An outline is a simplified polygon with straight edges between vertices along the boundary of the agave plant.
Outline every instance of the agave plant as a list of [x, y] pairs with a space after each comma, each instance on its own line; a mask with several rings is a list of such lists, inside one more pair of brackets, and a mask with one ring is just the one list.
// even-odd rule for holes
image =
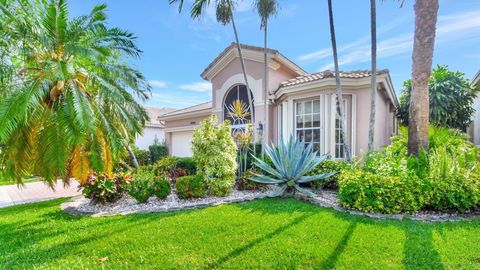
[[286, 144], [282, 138], [278, 147], [266, 147], [266, 155], [271, 159], [273, 166], [255, 157], [255, 165], [270, 175], [257, 174], [249, 179], [255, 182], [267, 184], [274, 184], [279, 186], [268, 196], [275, 197], [282, 195], [288, 188], [292, 188], [308, 196], [316, 196], [313, 192], [301, 187], [300, 184], [325, 179], [335, 174], [337, 172], [330, 172], [312, 176], [305, 175], [326, 159], [327, 155], [317, 156], [317, 152], [312, 150], [312, 145], [308, 144], [306, 148], [304, 143], [290, 136]]

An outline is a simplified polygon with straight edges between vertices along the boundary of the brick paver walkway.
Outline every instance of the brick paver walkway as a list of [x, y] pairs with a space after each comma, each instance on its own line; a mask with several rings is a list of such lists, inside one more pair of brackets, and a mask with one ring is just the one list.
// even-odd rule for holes
[[12, 185], [0, 186], [0, 208], [15, 205], [36, 202], [54, 199], [64, 197], [68, 197], [78, 195], [82, 193], [78, 191], [78, 182], [74, 181], [70, 181], [70, 186], [64, 186], [63, 182], [60, 180], [58, 180], [54, 190], [48, 187], [45, 183], [41, 182], [35, 182], [27, 183], [23, 186]]

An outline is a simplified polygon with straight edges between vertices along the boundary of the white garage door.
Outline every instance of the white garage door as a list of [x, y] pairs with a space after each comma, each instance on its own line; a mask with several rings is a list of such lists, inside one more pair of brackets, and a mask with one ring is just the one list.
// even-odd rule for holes
[[191, 141], [193, 137], [193, 131], [183, 131], [179, 132], [173, 132], [172, 135], [172, 154], [173, 156], [182, 157], [190, 157], [192, 156], [191, 145]]

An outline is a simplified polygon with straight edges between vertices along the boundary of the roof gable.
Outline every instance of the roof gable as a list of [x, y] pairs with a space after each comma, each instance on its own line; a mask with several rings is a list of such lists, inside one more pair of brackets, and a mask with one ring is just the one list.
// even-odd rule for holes
[[[239, 57], [238, 51], [236, 43], [233, 43], [223, 50], [205, 69], [201, 74], [201, 77], [206, 80], [211, 80], [219, 73], [230, 63], [235, 59]], [[269, 65], [273, 70], [276, 70], [283, 66], [300, 76], [308, 74], [307, 72], [276, 50], [268, 48], [267, 52], [270, 58]], [[242, 53], [245, 60], [246, 59], [262, 63], [264, 62], [264, 48], [249, 45], [241, 44]]]

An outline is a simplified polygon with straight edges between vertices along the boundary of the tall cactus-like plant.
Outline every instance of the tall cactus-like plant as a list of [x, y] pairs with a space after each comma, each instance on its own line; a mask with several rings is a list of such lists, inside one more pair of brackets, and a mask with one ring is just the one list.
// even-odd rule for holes
[[274, 184], [279, 186], [268, 196], [275, 197], [282, 195], [288, 188], [292, 188], [308, 196], [316, 196], [313, 192], [301, 187], [300, 184], [319, 180], [323, 180], [335, 174], [337, 172], [330, 172], [312, 176], [305, 176], [309, 172], [322, 162], [327, 159], [327, 155], [317, 156], [317, 152], [312, 150], [312, 145], [310, 144], [305, 147], [304, 143], [290, 136], [287, 142], [282, 139], [277, 147], [266, 146], [266, 155], [271, 159], [273, 166], [255, 157], [255, 165], [264, 171], [267, 175], [261, 174], [257, 174], [250, 178], [252, 181], [265, 184]]

